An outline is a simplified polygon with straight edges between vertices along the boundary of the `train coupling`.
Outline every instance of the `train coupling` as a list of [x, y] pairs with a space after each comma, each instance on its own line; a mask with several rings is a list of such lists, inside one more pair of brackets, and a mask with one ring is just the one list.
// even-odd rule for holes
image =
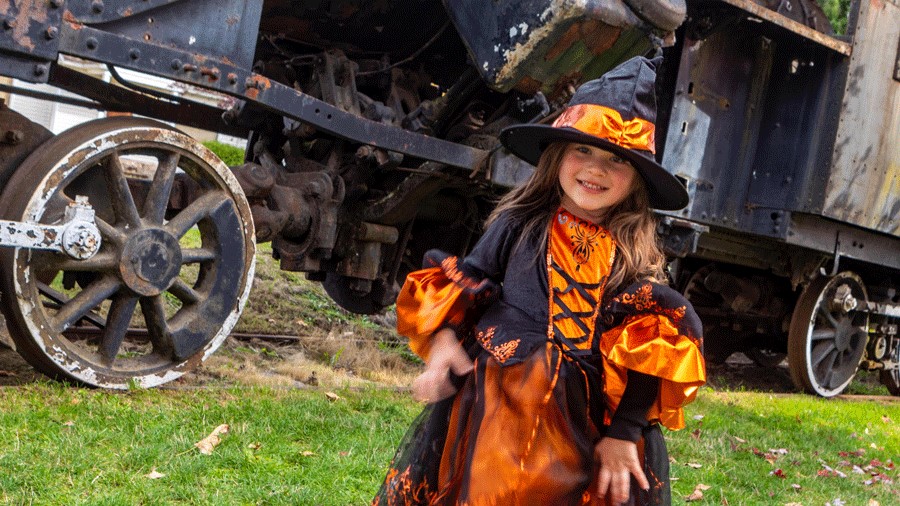
[[85, 196], [78, 196], [66, 207], [63, 224], [52, 225], [0, 220], [0, 246], [56, 251], [64, 253], [74, 259], [83, 260], [91, 258], [100, 248], [102, 240], [100, 232], [95, 222], [95, 212]]

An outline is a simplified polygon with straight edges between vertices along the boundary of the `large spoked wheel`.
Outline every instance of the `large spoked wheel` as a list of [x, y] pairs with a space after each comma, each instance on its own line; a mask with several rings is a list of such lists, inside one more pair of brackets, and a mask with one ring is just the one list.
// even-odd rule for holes
[[224, 163], [195, 140], [163, 124], [150, 120], [112, 117], [80, 125], [49, 140], [21, 164], [0, 196], [0, 213], [5, 219], [49, 224], [58, 222], [75, 195], [87, 195], [95, 209], [103, 245], [93, 258], [75, 261], [61, 253], [11, 248], [0, 249], [0, 287], [2, 306], [19, 353], [34, 367], [49, 376], [104, 388], [152, 387], [177, 378], [201, 362], [220, 346], [238, 319], [253, 280], [255, 242], [250, 208], [238, 183]]
[[811, 282], [800, 296], [791, 319], [788, 341], [788, 358], [792, 380], [797, 387], [811, 393], [826, 397], [838, 395], [850, 384], [864, 355], [867, 338], [864, 315], [855, 310], [865, 308], [867, 296], [862, 280], [855, 273], [843, 272], [832, 278], [820, 277]]

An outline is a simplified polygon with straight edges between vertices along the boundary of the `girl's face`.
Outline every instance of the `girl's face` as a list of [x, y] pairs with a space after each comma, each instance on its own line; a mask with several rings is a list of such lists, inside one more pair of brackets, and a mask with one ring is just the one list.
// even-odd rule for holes
[[621, 202], [632, 192], [638, 172], [627, 160], [613, 153], [595, 146], [573, 143], [566, 146], [559, 168], [559, 182], [563, 191], [562, 205], [567, 211], [580, 218], [594, 222], [598, 222], [603, 219], [607, 211]]

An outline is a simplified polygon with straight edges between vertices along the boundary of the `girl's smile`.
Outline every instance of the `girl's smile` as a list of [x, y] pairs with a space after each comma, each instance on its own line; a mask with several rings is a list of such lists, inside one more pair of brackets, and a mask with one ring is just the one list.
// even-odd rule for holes
[[563, 191], [562, 206], [571, 213], [583, 219], [596, 222], [602, 219], [608, 210], [623, 201], [633, 191], [637, 170], [624, 158], [596, 146], [572, 143], [567, 146], [560, 164], [559, 173], [559, 182]]

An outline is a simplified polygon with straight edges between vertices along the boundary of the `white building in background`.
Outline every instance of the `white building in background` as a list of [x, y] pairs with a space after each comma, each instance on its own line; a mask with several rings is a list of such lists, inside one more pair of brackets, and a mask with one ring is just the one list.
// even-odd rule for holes
[[[82, 123], [107, 116], [106, 112], [74, 105], [61, 103], [17, 94], [11, 94], [5, 97], [8, 107], [56, 134]], [[215, 105], [221, 102], [225, 96], [214, 92], [175, 81], [125, 69], [117, 68], [116, 72], [124, 79], [141, 86], [163, 92], [176, 97], [184, 97], [193, 101]], [[114, 81], [106, 66], [69, 57], [61, 56], [59, 63], [101, 79], [106, 82]], [[245, 149], [247, 140], [240, 138], [180, 125], [173, 125], [201, 141], [214, 140]], [[35, 84], [13, 79], [11, 83], [14, 87], [63, 97], [84, 98], [67, 91], [45, 84]]]

